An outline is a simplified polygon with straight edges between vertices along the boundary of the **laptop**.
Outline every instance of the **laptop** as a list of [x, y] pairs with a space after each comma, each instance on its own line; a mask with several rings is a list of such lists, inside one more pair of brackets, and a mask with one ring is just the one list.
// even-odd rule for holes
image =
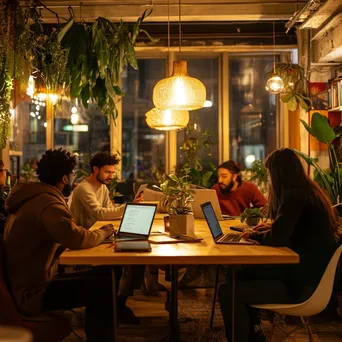
[[220, 224], [217, 218], [213, 207], [210, 202], [207, 202], [200, 205], [210, 230], [213, 237], [215, 243], [220, 244], [255, 244], [255, 241], [248, 240], [241, 238], [241, 234], [227, 233], [229, 234], [223, 234]]
[[156, 212], [157, 208], [157, 204], [143, 203], [127, 203], [121, 221], [119, 229], [116, 235], [112, 235], [112, 236], [104, 240], [104, 243], [113, 242], [115, 241], [148, 240], [151, 230]]
[[213, 189], [194, 189], [195, 193], [194, 197], [194, 201], [192, 203], [192, 208], [195, 220], [196, 219], [204, 219], [205, 217], [202, 210], [201, 205], [206, 202], [211, 202], [217, 218], [220, 221], [224, 219], [223, 215], [222, 214], [217, 195], [216, 191]]

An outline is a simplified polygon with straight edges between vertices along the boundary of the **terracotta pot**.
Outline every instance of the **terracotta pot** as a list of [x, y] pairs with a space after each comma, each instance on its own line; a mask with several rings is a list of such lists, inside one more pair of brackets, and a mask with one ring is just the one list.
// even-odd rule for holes
[[170, 215], [169, 221], [170, 227], [170, 234], [175, 235], [179, 234], [186, 235], [194, 235], [194, 217], [192, 213], [187, 214], [175, 215]]
[[254, 226], [258, 225], [260, 221], [260, 217], [248, 217], [246, 220], [247, 225], [250, 226]]

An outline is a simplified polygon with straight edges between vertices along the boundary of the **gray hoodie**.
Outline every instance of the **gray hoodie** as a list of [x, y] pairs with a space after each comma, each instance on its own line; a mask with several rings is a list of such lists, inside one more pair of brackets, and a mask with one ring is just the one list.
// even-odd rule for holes
[[5, 256], [6, 265], [11, 291], [14, 299], [21, 312], [26, 315], [34, 315], [42, 312], [42, 298], [48, 283], [56, 274], [59, 256], [66, 248], [75, 249], [89, 248], [100, 244], [105, 238], [107, 234], [104, 230], [90, 231], [76, 225], [62, 194], [56, 187], [41, 183], [25, 183], [14, 186], [6, 201], [5, 205], [9, 213], [5, 228], [4, 238]]

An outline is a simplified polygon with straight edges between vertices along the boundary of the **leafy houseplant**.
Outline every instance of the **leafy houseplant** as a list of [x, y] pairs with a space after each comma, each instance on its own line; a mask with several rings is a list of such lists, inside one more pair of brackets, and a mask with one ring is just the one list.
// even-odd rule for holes
[[246, 170], [248, 172], [248, 176], [249, 176], [248, 180], [256, 184], [259, 188], [262, 193], [265, 194], [267, 193], [267, 171], [262, 160], [255, 160], [252, 165], [252, 167]]
[[[300, 66], [296, 64], [288, 63], [277, 63], [275, 69], [278, 76], [283, 80], [284, 84], [284, 89], [281, 94], [280, 98], [282, 102], [287, 103], [289, 110], [294, 111], [298, 108], [298, 104], [306, 111], [308, 111], [312, 105], [312, 101], [307, 95], [305, 90], [306, 86], [306, 80], [304, 74], [304, 69]], [[267, 74], [270, 75], [273, 71]]]
[[334, 205], [340, 203], [342, 192], [342, 171], [339, 164], [334, 147], [332, 142], [342, 134], [342, 132], [336, 134], [333, 129], [329, 124], [328, 118], [316, 112], [312, 114], [311, 128], [306, 122], [302, 120], [301, 121], [307, 131], [319, 141], [327, 145], [328, 149], [330, 165], [329, 169], [323, 170], [318, 164], [318, 158], [313, 158], [299, 151], [294, 149], [295, 152], [304, 159], [307, 163], [315, 168], [314, 175], [314, 180], [320, 184], [322, 188], [326, 190], [327, 194]]
[[163, 201], [170, 216], [170, 232], [173, 234], [193, 234], [194, 230], [194, 218], [192, 214], [192, 209], [190, 204], [194, 199], [194, 190], [191, 190], [188, 176], [178, 177], [173, 174], [167, 176], [167, 179], [159, 186], [154, 186], [164, 193]]
[[197, 185], [207, 188], [211, 188], [217, 181], [217, 169], [211, 162], [207, 162], [200, 158], [199, 153], [201, 151], [206, 151], [208, 157], [211, 158], [211, 146], [215, 144], [212, 138], [212, 133], [208, 130], [200, 131], [199, 118], [196, 112], [194, 117], [190, 112], [190, 120], [184, 131], [184, 137], [182, 146], [180, 147], [181, 153], [181, 164], [177, 172], [178, 175], [190, 175], [191, 183]]
[[242, 214], [241, 213], [240, 219], [242, 223], [245, 221], [246, 221], [247, 225], [251, 226], [255, 226], [261, 221], [259, 220], [265, 218], [265, 215], [261, 212], [259, 208], [246, 208]]

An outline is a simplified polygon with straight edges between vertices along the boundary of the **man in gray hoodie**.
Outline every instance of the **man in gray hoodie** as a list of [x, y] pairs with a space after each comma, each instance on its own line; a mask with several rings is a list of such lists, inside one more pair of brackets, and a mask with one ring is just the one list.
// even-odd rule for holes
[[6, 265], [11, 293], [18, 308], [23, 315], [32, 316], [51, 311], [86, 306], [85, 330], [88, 342], [96, 341], [111, 342], [113, 329], [112, 290], [110, 275], [108, 270], [96, 270], [69, 274], [63, 277], [57, 275], [58, 260], [60, 255], [66, 248], [75, 249], [82, 249], [96, 246], [113, 233], [113, 227], [109, 224], [95, 231], [89, 231], [75, 223], [64, 197], [70, 194], [73, 171], [76, 165], [75, 157], [68, 152], [60, 150], [48, 150], [37, 164], [37, 172], [40, 183], [25, 183], [16, 185], [12, 190], [5, 204], [9, 214], [4, 231], [4, 244]]

